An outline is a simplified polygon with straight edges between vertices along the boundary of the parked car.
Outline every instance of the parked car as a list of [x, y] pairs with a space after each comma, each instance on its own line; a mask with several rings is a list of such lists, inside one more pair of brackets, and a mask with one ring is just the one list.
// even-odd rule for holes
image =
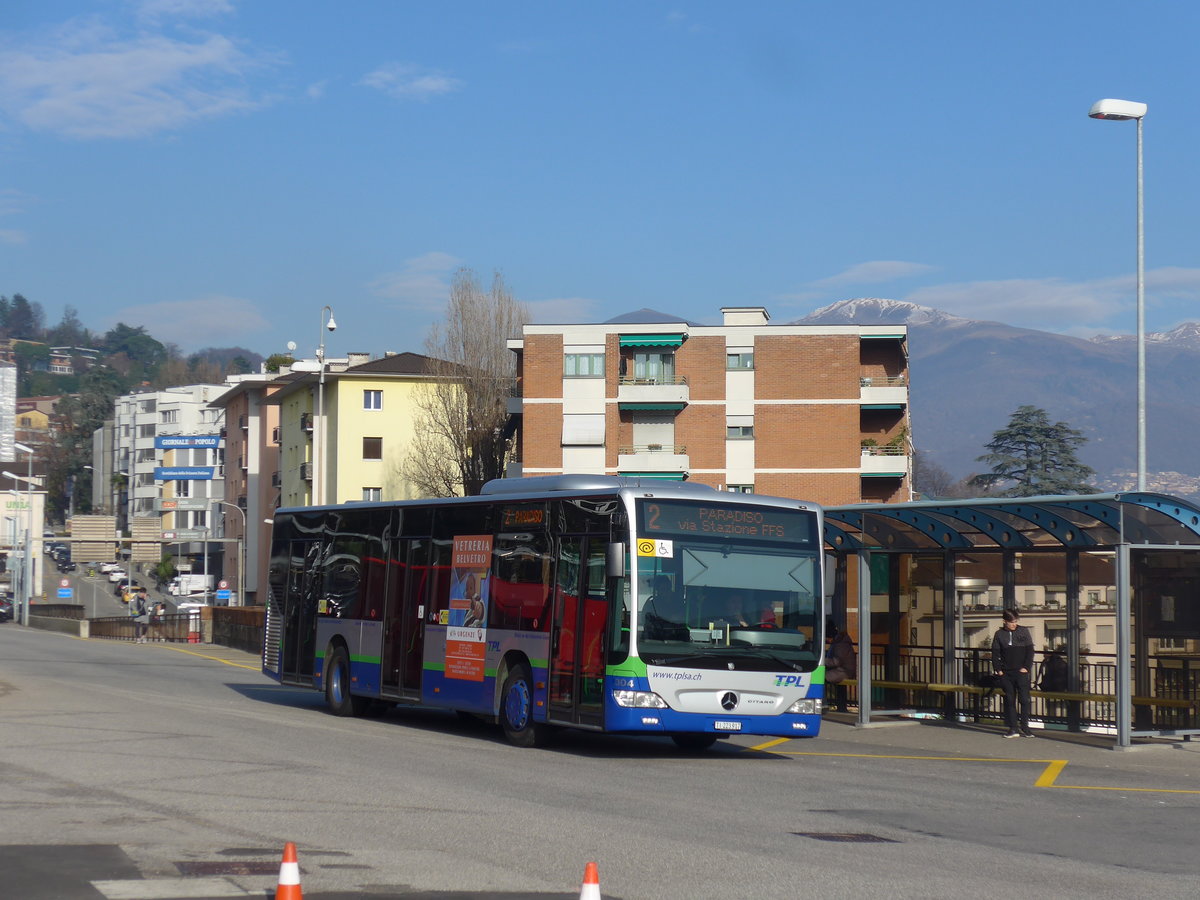
[[12, 600], [6, 597], [0, 597], [0, 622], [5, 621], [11, 621], [14, 617], [14, 608]]
[[128, 573], [123, 569], [117, 568], [108, 571], [108, 580], [114, 584], [122, 580], [128, 578]]
[[60, 559], [57, 566], [60, 573], [74, 572], [77, 568], [77, 564], [69, 559]]
[[205, 607], [210, 605], [201, 601], [189, 600], [176, 602], [174, 612], [177, 614], [186, 614], [195, 613]]

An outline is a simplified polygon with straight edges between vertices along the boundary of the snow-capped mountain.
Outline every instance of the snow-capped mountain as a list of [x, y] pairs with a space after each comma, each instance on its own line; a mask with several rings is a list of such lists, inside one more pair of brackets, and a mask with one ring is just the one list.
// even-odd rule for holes
[[[1110, 482], [1135, 467], [1136, 377], [1135, 339], [1130, 336], [1105, 336], [1086, 339], [960, 317], [934, 308], [882, 298], [855, 298], [832, 303], [798, 320], [796, 324], [908, 324], [909, 340], [913, 443], [957, 477], [982, 469], [977, 460], [993, 433], [1006, 425], [1012, 412], [1023, 403], [1045, 408], [1051, 417], [1082, 431], [1088, 439], [1079, 456], [1097, 471], [1097, 482]], [[1170, 473], [1175, 479], [1200, 476], [1200, 458], [1193, 449], [1200, 440], [1200, 408], [1189, 388], [1200, 365], [1200, 323], [1183, 323], [1170, 331], [1147, 336], [1147, 465], [1150, 484], [1155, 485], [1155, 473]]]

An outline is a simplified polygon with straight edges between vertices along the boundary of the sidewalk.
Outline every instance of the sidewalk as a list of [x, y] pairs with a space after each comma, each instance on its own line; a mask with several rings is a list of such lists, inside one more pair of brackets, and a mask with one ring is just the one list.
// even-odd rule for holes
[[1117, 749], [1115, 735], [1070, 732], [1063, 730], [1039, 728], [1034, 722], [1034, 739], [1005, 740], [1003, 725], [949, 722], [939, 719], [886, 718], [862, 728], [857, 725], [855, 712], [845, 713], [825, 713], [818, 742], [824, 745], [835, 744], [854, 753], [884, 756], [902, 755], [941, 758], [1062, 761], [1070, 765], [1110, 770], [1114, 776], [1129, 774], [1141, 779], [1151, 775], [1171, 781], [1161, 789], [1200, 789], [1200, 741], [1158, 738], [1136, 738], [1131, 748]]

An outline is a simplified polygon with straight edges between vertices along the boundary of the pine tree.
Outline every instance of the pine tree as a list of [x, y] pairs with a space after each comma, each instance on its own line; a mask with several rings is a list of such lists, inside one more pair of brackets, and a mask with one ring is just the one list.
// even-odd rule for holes
[[991, 452], [976, 458], [991, 468], [991, 473], [974, 476], [973, 483], [989, 488], [999, 485], [1006, 486], [994, 496], [1027, 497], [1034, 496], [1090, 493], [1095, 491], [1086, 481], [1095, 472], [1076, 458], [1075, 450], [1087, 441], [1081, 432], [1071, 428], [1064, 422], [1051, 423], [1045, 410], [1029, 405], [1022, 405], [1013, 413], [1007, 427], [995, 432], [992, 441], [985, 445]]

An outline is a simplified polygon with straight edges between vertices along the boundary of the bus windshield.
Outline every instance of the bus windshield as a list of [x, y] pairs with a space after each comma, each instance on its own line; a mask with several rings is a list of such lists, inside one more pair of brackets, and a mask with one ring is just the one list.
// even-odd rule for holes
[[821, 574], [817, 541], [817, 515], [811, 511], [722, 504], [719, 508], [700, 503], [655, 500], [639, 502], [637, 546], [637, 644], [639, 656], [650, 665], [764, 671], [812, 671], [819, 658]]

